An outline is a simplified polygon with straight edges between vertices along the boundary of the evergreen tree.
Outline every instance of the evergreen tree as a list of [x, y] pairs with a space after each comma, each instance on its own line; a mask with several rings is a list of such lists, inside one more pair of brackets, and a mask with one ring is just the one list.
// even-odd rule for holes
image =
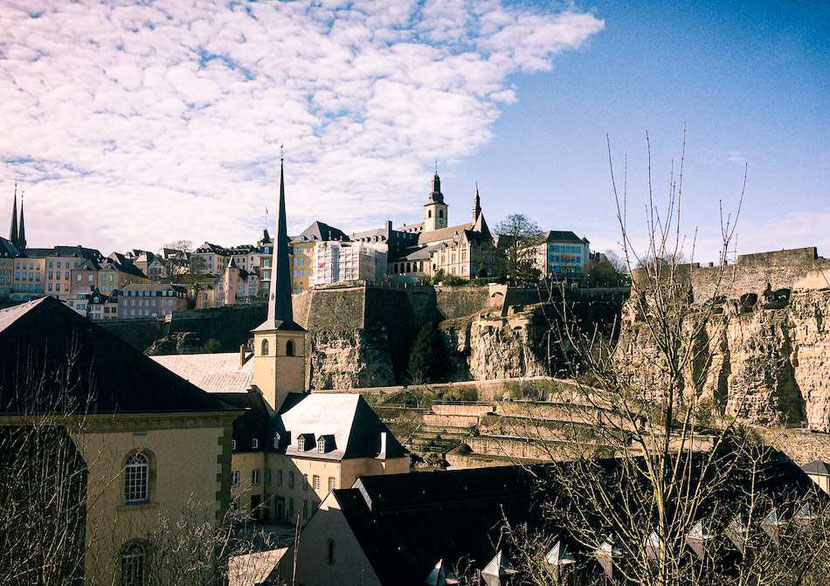
[[428, 322], [420, 330], [414, 341], [409, 360], [409, 372], [411, 381], [415, 384], [433, 382], [445, 374], [447, 363], [447, 353], [443, 338], [433, 322]]

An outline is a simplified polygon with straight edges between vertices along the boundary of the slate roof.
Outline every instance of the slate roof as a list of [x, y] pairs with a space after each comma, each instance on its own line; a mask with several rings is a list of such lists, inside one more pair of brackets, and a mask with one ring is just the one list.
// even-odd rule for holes
[[501, 523], [505, 517], [514, 525], [528, 520], [531, 514], [531, 492], [533, 483], [530, 475], [521, 467], [496, 467], [452, 471], [360, 477], [350, 489], [335, 489], [333, 494], [348, 524], [382, 584], [409, 585], [421, 584], [439, 559], [451, 564], [463, 557], [471, 558], [480, 569], [493, 557], [499, 539]]
[[[70, 392], [80, 405], [93, 413], [161, 413], [184, 412], [224, 412], [230, 410], [222, 402], [158, 364], [133, 347], [53, 298], [46, 297], [0, 311], [0, 413], [10, 414], [47, 410], [61, 390], [56, 372], [66, 368], [68, 354], [74, 349], [74, 368], [71, 372], [78, 377]], [[47, 374], [47, 380], [43, 392], [35, 396], [20, 382], [30, 368]]]
[[12, 258], [20, 256], [20, 253], [16, 247], [12, 244], [10, 240], [0, 237], [0, 257], [8, 258]]
[[[407, 453], [361, 395], [356, 393], [312, 393], [298, 398], [295, 404], [287, 404], [281, 409], [279, 418], [290, 442], [286, 442], [285, 454], [295, 457], [310, 457], [337, 460], [353, 458], [376, 457], [380, 454], [380, 432], [387, 432], [387, 442], [386, 458], [403, 457]], [[313, 434], [314, 440], [305, 451], [298, 451], [297, 438], [302, 434]], [[329, 451], [319, 454], [315, 441], [321, 436], [333, 436], [333, 442], [328, 444]]]
[[411, 260], [429, 260], [430, 256], [431, 247], [425, 246], [419, 246], [415, 247], [409, 247], [402, 250], [397, 254], [389, 258], [389, 262], [395, 262]]
[[325, 241], [337, 240], [348, 241], [350, 237], [341, 230], [319, 221], [315, 221], [298, 236], [291, 240], [308, 241], [308, 240]]
[[253, 378], [253, 359], [247, 360], [244, 365], [240, 365], [240, 357], [239, 353], [197, 354], [157, 356], [150, 357], [156, 362], [209, 393], [224, 393], [231, 392], [244, 393], [251, 386]]
[[802, 469], [806, 474], [813, 475], [821, 475], [830, 476], [830, 467], [827, 463], [818, 460], [814, 460], [802, 467]]
[[443, 228], [435, 230], [420, 233], [418, 243], [422, 245], [444, 240], [449, 240], [465, 231], [471, 230], [474, 226], [473, 223], [465, 223], [465, 224]]
[[572, 231], [558, 231], [554, 230], [548, 232], [545, 237], [546, 242], [569, 242], [579, 244], [588, 243], [587, 239], [580, 238]]
[[121, 272], [146, 279], [147, 277], [133, 262], [124, 255], [119, 253], [112, 253], [109, 258], [104, 261], [104, 267], [107, 268], [111, 267]]
[[[236, 443], [234, 452], [252, 452], [265, 450], [273, 451], [273, 441], [268, 438], [273, 438], [274, 430], [271, 421], [273, 412], [259, 391], [253, 389], [243, 392], [220, 392], [211, 394], [230, 407], [244, 410], [244, 414], [234, 420], [233, 429], [233, 438]], [[254, 449], [252, 439], [257, 439], [259, 443], [258, 448]]]
[[58, 245], [60, 246], [55, 246], [47, 256], [54, 257], [69, 257], [84, 258], [98, 262], [102, 261], [104, 257], [100, 250], [83, 247], [79, 245], [75, 246], [68, 246]]

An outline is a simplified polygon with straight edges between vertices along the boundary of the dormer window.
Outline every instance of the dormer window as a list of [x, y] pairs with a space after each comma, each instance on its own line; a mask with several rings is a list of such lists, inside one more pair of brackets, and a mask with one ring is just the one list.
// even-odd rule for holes
[[298, 439], [298, 442], [297, 447], [299, 451], [305, 451], [306, 448], [305, 443], [305, 437], [301, 435]]
[[326, 451], [326, 439], [324, 436], [320, 436], [317, 441], [317, 449], [318, 453], [325, 453]]
[[251, 446], [253, 450], [255, 450], [259, 448], [258, 439], [253, 437]]

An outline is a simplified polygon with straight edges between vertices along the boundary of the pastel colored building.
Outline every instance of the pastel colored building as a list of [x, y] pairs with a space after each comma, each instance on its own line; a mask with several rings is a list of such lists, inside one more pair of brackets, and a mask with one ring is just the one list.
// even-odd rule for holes
[[186, 309], [187, 305], [187, 296], [185, 288], [177, 285], [154, 283], [135, 283], [127, 285], [120, 290], [118, 297], [118, 318], [137, 318], [141, 317], [160, 318], [169, 316], [176, 312]]

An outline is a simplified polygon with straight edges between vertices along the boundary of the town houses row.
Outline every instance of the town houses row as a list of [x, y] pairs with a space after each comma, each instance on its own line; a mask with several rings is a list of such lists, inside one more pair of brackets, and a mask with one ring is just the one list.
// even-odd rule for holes
[[[106, 257], [98, 250], [77, 245], [48, 248], [29, 248], [26, 241], [24, 211], [17, 209], [18, 199], [15, 191], [9, 239], [0, 238], [0, 296], [23, 302], [42, 296], [54, 296], [91, 319], [166, 317], [189, 306], [199, 309], [234, 304], [265, 296], [270, 284], [273, 241], [266, 229], [257, 243], [228, 247], [206, 242], [193, 250], [166, 247], [157, 253], [135, 249], [122, 254], [115, 252]], [[290, 278], [294, 294], [313, 286], [356, 281], [411, 283], [443, 277], [459, 280], [495, 277], [503, 264], [507, 238], [492, 234], [482, 211], [480, 193], [476, 186], [469, 222], [449, 225], [449, 206], [441, 189], [441, 179], [436, 172], [423, 209], [423, 221], [394, 227], [390, 220], [378, 229], [349, 233], [317, 220], [297, 236], [289, 236], [291, 257]], [[588, 240], [570, 231], [549, 231], [540, 241], [534, 242], [528, 257], [542, 277], [573, 280], [579, 279], [591, 257]]]

